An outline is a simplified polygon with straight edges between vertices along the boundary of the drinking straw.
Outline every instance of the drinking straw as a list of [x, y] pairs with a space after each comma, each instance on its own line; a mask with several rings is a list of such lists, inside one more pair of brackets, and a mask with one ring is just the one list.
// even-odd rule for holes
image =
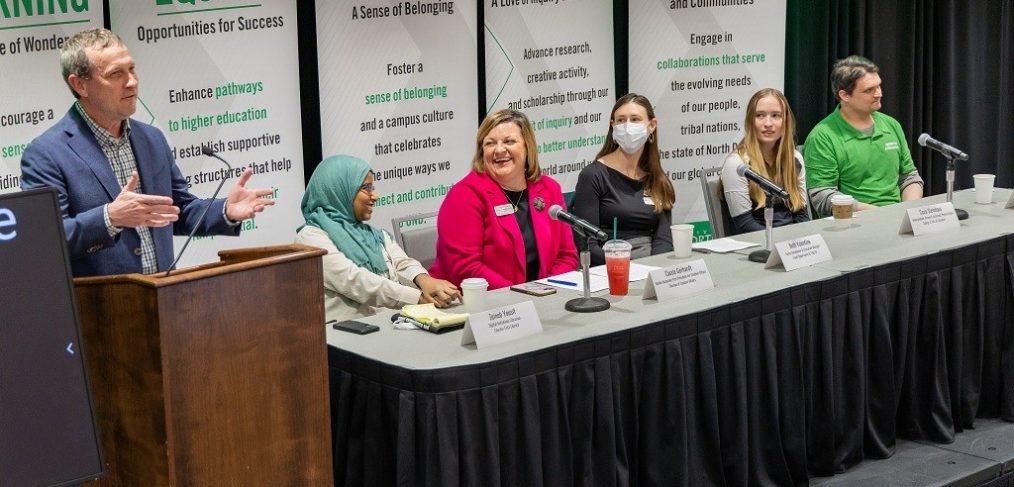
[[613, 223], [613, 240], [616, 240], [617, 236], [617, 217], [614, 216]]

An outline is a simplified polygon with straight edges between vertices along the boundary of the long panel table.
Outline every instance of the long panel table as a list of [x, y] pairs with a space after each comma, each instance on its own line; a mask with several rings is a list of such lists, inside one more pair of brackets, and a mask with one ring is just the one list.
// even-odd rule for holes
[[[1014, 210], [1002, 209], [1012, 190], [997, 189], [992, 205], [975, 205], [972, 191], [956, 192], [955, 203], [971, 214], [958, 231], [917, 237], [897, 234], [905, 208], [943, 201], [942, 195], [860, 213], [851, 228], [838, 230], [826, 219], [775, 229], [775, 241], [822, 233], [834, 257], [831, 262], [789, 272], [749, 262], [744, 254], [698, 254], [678, 261], [670, 253], [638, 261], [663, 267], [699, 258], [705, 260], [717, 287], [679, 301], [642, 300], [644, 281], [632, 283], [628, 297], [609, 297], [611, 310], [585, 316], [564, 311], [563, 303], [578, 294], [567, 291], [539, 299], [502, 289], [489, 294], [491, 306], [534, 300], [544, 329], [542, 334], [483, 349], [460, 345], [461, 331], [439, 335], [392, 329], [388, 314], [363, 320], [382, 326], [380, 332], [362, 337], [328, 329], [335, 485], [464, 486], [806, 485], [810, 476], [838, 473], [864, 459], [891, 456], [896, 437], [947, 442], [981, 416], [1014, 420]], [[762, 232], [738, 237], [762, 243]]]

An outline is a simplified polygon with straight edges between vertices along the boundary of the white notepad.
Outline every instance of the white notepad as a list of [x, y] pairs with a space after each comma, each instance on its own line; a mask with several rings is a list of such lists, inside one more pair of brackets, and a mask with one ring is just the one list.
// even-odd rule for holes
[[[584, 293], [583, 279], [581, 271], [571, 271], [566, 273], [561, 274], [538, 280], [537, 282], [563, 289], [572, 290], [580, 293]], [[607, 277], [594, 274], [589, 272], [589, 282], [590, 292], [597, 292], [608, 288], [608, 281]]]
[[692, 243], [692, 249], [700, 249], [715, 253], [727, 253], [757, 246], [760, 244], [740, 241], [730, 238], [721, 238]]

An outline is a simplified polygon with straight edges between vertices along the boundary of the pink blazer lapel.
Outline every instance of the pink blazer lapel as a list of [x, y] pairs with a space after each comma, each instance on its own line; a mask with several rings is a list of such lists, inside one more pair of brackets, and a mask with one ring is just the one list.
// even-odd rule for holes
[[[554, 261], [556, 252], [556, 246], [553, 239], [551, 222], [548, 213], [548, 209], [553, 203], [552, 197], [546, 190], [546, 186], [540, 178], [540, 181], [529, 184], [529, 210], [538, 248], [540, 260], [540, 276], [547, 275]], [[535, 202], [541, 200], [539, 204]]]
[[515, 217], [511, 214], [497, 216], [495, 208], [500, 205], [510, 204], [505, 194], [498, 184], [487, 175], [483, 174], [479, 176], [482, 181], [482, 185], [487, 197], [487, 201], [490, 206], [488, 211], [495, 223], [502, 231], [501, 235], [507, 235], [500, 238], [503, 246], [512, 248], [519, 269], [525, 269], [526, 262], [523, 238]]

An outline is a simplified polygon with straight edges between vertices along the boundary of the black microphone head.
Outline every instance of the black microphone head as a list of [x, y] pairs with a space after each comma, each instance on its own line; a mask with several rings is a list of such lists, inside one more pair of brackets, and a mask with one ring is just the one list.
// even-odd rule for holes
[[736, 169], [737, 174], [741, 177], [744, 177], [746, 172], [749, 168], [744, 164], [740, 164]]
[[564, 210], [560, 205], [554, 204], [549, 209], [548, 213], [551, 219], [555, 220], [559, 220], [559, 213]]
[[216, 152], [212, 150], [210, 146], [206, 145], [202, 145], [201, 148], [201, 153], [206, 156], [213, 156]]
[[917, 140], [920, 146], [926, 147], [927, 143], [931, 138], [930, 134], [924, 133], [919, 136]]

